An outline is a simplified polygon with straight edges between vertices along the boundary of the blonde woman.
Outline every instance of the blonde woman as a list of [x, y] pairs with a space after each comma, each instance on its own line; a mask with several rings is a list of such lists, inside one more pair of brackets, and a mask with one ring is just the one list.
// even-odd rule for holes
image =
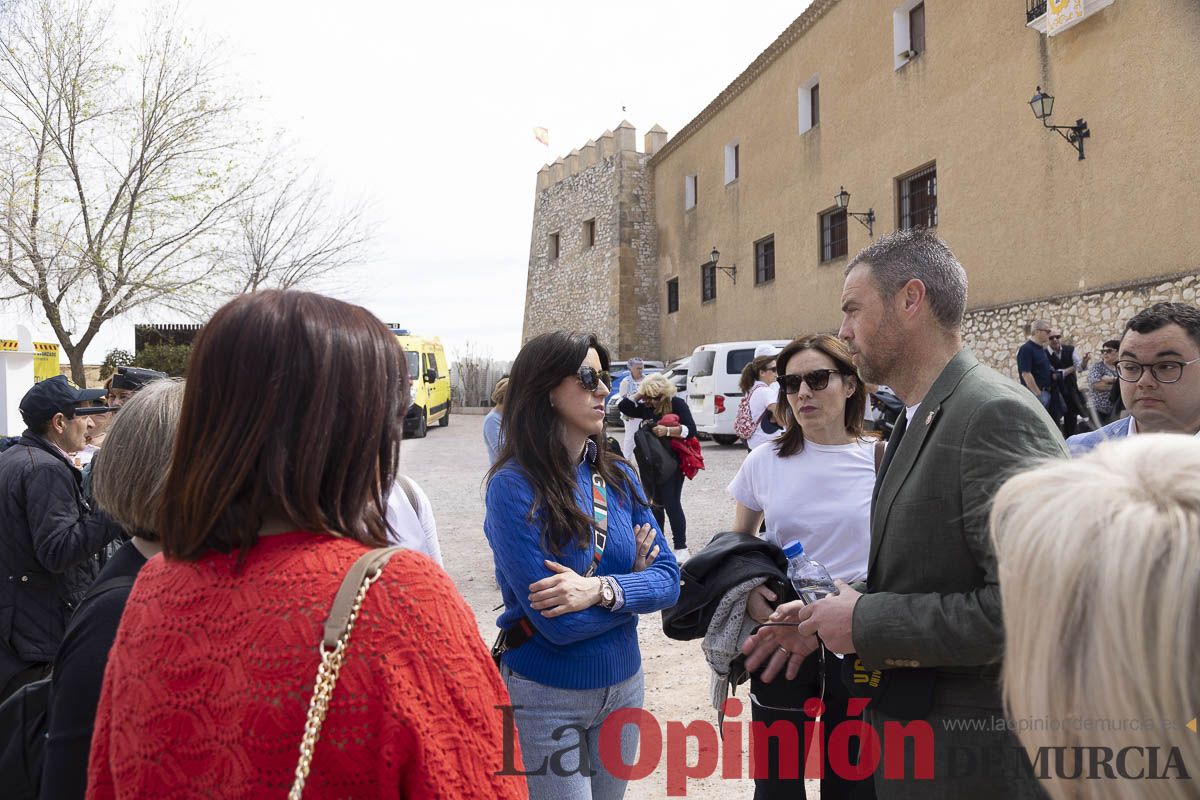
[[[618, 408], [625, 416], [642, 420], [642, 427], [651, 426], [652, 433], [663, 439], [675, 438], [696, 439], [696, 425], [686, 402], [677, 396], [674, 384], [661, 372], [646, 377], [635, 394], [620, 401]], [[684, 476], [681, 470], [677, 469], [666, 481], [653, 486], [650, 480], [644, 486], [652, 502], [652, 511], [660, 529], [665, 531], [664, 522], [669, 519], [675, 558], [682, 564], [689, 556], [686, 535], [687, 523], [681, 500]], [[679, 425], [665, 426], [658, 422], [669, 413], [677, 415]]]
[[[1200, 709], [1200, 682], [1195, 677], [1195, 654], [1200, 651], [1200, 457], [1200, 440], [1176, 434], [1149, 434], [1109, 441], [1081, 458], [1045, 465], [1010, 479], [997, 494], [990, 521], [998, 561], [1005, 631], [1004, 685], [1006, 701], [1019, 737], [1031, 760], [1049, 773], [1041, 783], [1055, 800], [1136, 798], [1147, 800], [1197, 796], [1194, 782], [1200, 772], [1200, 736], [1184, 727]], [[1098, 752], [1106, 764], [1093, 765]]]

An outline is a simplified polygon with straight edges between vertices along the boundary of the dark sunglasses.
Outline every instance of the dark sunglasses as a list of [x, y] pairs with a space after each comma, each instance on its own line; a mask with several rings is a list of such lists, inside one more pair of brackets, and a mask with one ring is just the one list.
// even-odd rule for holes
[[596, 370], [589, 366], [582, 366], [576, 374], [584, 389], [590, 392], [594, 392], [602, 382], [606, 387], [610, 385], [610, 377], [608, 372], [603, 370]]
[[806, 383], [813, 392], [827, 388], [831, 374], [842, 374], [838, 369], [820, 369], [801, 374], [787, 374], [778, 376], [778, 380], [783, 387], [785, 394], [795, 394], [799, 392], [802, 383]]
[[1064, 337], [1060, 335], [1052, 335], [1048, 338], [1051, 340], [1059, 340]]

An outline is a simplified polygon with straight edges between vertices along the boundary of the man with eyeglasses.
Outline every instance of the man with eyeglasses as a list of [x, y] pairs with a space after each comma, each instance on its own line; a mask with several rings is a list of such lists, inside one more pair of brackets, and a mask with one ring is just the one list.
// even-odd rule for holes
[[1200, 308], [1184, 303], [1158, 303], [1134, 316], [1126, 325], [1114, 366], [1119, 380], [1121, 397], [1129, 415], [1096, 431], [1071, 437], [1067, 443], [1073, 455], [1086, 453], [1107, 439], [1144, 433], [1178, 433], [1195, 436], [1200, 435]]
[[1076, 433], [1079, 417], [1087, 414], [1087, 405], [1078, 387], [1078, 375], [1086, 370], [1091, 357], [1090, 352], [1081, 356], [1072, 345], [1063, 343], [1064, 336], [1061, 329], [1051, 330], [1047, 351], [1048, 358], [1055, 371], [1053, 375], [1054, 389], [1061, 399], [1060, 409], [1063, 413], [1060, 428], [1064, 436], [1068, 437]]
[[1049, 358], [1048, 349], [1052, 328], [1048, 321], [1039, 319], [1031, 322], [1029, 339], [1018, 349], [1016, 357], [1019, 376], [1023, 385], [1033, 393], [1056, 421], [1059, 419], [1058, 404], [1055, 400], [1053, 377], [1054, 370]]

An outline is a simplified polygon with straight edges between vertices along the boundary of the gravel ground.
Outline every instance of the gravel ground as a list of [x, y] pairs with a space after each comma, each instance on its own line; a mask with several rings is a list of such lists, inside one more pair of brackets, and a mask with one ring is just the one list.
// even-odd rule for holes
[[[431, 427], [426, 438], [405, 440], [401, 452], [401, 471], [415, 479], [427, 493], [435, 511], [446, 570], [471, 607], [482, 637], [489, 646], [495, 635], [495, 607], [502, 601], [495, 583], [491, 552], [482, 530], [484, 512], [482, 480], [488, 466], [482, 435], [482, 416], [454, 415], [448, 428]], [[666, 762], [668, 722], [716, 724], [716, 715], [709, 702], [709, 671], [698, 642], [675, 642], [663, 636], [659, 614], [642, 616], [639, 628], [646, 687], [645, 708], [658, 720], [663, 731], [663, 757], [652, 775], [631, 783], [625, 797], [635, 800], [668, 797]], [[722, 447], [706, 441], [702, 447], [707, 468], [685, 486], [683, 497], [689, 525], [689, 546], [694, 553], [733, 521], [732, 501], [724, 491], [746, 454], [741, 447]], [[752, 797], [754, 782], [747, 778], [722, 778], [719, 767], [712, 777], [686, 781], [687, 796], [722, 800]], [[698, 756], [694, 739], [688, 745], [688, 764], [697, 764]], [[817, 782], [809, 782], [808, 798], [817, 798]], [[743, 756], [740, 775], [746, 772], [748, 760]], [[749, 722], [748, 708], [739, 719]]]

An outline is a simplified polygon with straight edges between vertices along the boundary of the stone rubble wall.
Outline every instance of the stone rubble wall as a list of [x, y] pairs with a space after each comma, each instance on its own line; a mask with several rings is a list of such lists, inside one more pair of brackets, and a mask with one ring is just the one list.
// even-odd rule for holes
[[1109, 339], [1120, 338], [1126, 322], [1138, 312], [1158, 302], [1185, 302], [1195, 304], [1200, 283], [1200, 272], [1164, 277], [1151, 282], [1114, 287], [1109, 289], [967, 312], [963, 327], [964, 344], [972, 349], [980, 361], [1017, 380], [1016, 351], [1028, 337], [1027, 328], [1033, 320], [1044, 319], [1064, 332], [1064, 343], [1073, 344], [1080, 353], [1093, 352], [1093, 359], [1098, 358], [1101, 343]]
[[[604, 289], [618, 284], [618, 215], [616, 185], [620, 154], [609, 157], [576, 174], [568, 176], [539, 192], [535, 204], [522, 342], [554, 329], [595, 333], [607, 346], [614, 344], [618, 335], [616, 308], [607, 300], [610, 293]], [[584, 249], [584, 220], [596, 219], [596, 246]], [[550, 234], [559, 233], [559, 259], [550, 259]]]
[[[616, 359], [660, 357], [659, 290], [657, 267], [657, 229], [654, 213], [653, 180], [647, 165], [653, 153], [636, 151], [633, 128], [624, 122], [615, 135], [607, 131], [599, 140], [539, 171], [533, 221], [522, 342], [554, 329], [595, 333]], [[596, 219], [595, 246], [584, 247], [585, 220]], [[550, 259], [550, 234], [559, 233], [559, 258]], [[666, 139], [653, 131], [648, 136]]]

